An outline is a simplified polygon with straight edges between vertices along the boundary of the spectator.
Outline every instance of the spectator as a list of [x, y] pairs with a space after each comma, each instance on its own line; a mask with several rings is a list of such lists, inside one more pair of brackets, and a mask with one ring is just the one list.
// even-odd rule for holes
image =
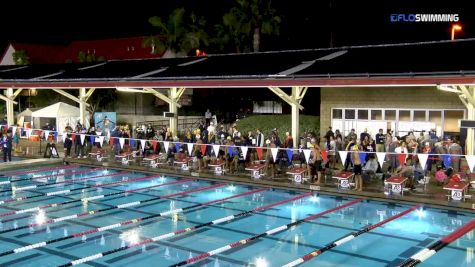
[[362, 177], [363, 175], [363, 179], [365, 182], [369, 182], [372, 175], [373, 175], [377, 172], [378, 168], [378, 163], [375, 157], [375, 154], [371, 153], [369, 156], [368, 160], [365, 164], [362, 170], [363, 170]]
[[0, 143], [0, 147], [2, 147], [3, 153], [3, 162], [12, 161], [12, 155], [11, 157], [12, 148], [12, 144], [13, 140], [12, 139], [12, 135], [11, 131], [9, 131], [1, 138]]
[[206, 126], [209, 126], [211, 121], [212, 115], [212, 114], [208, 108], [207, 111], [205, 113]]
[[293, 139], [289, 132], [286, 132], [286, 138], [284, 142], [284, 147], [287, 148], [293, 148]]
[[383, 133], [383, 129], [379, 129], [379, 133], [377, 134], [376, 135], [376, 152], [384, 152], [385, 150], [385, 138], [386, 138], [384, 134]]

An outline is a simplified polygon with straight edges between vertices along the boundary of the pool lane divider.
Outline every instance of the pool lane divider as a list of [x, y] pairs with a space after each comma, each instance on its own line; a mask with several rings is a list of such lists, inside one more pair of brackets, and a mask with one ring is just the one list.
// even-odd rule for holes
[[[262, 211], [280, 205], [303, 198], [313, 195], [313, 193], [307, 193], [298, 196], [280, 201], [264, 206], [259, 207], [251, 210], [246, 211], [233, 215], [221, 218], [194, 226], [172, 232], [151, 238], [148, 238], [142, 241], [133, 244], [93, 255], [79, 259], [75, 261], [69, 263], [61, 266], [70, 266], [80, 264], [122, 251], [150, 243], [155, 242], [172, 237], [178, 235], [191, 232], [204, 227], [219, 224], [230, 221]], [[213, 204], [218, 201], [210, 201], [210, 202], [199, 204], [192, 206], [186, 208], [186, 210], [194, 208], [200, 206]], [[159, 214], [154, 215], [142, 218], [139, 219], [144, 221], [144, 218], [150, 219], [149, 217], [159, 217]]]
[[[51, 174], [34, 177], [17, 179], [15, 180], [2, 181], [1, 180], [0, 185], [12, 184], [11, 183], [23, 181], [32, 180], [42, 179], [52, 177], [58, 176], [62, 176], [78, 174], [82, 174], [96, 171], [100, 170], [104, 170], [107, 168], [99, 167], [101, 168], [88, 169], [68, 172], [63, 173]], [[4, 191], [0, 191], [1, 192], [5, 192], [5, 189]]]
[[0, 218], [11, 216], [13, 215], [39, 211], [39, 210], [43, 210], [48, 208], [57, 207], [77, 202], [86, 202], [94, 200], [122, 194], [125, 195], [138, 191], [142, 190], [146, 190], [158, 187], [183, 183], [190, 182], [194, 179], [184, 179], [167, 183], [160, 184], [144, 187], [126, 190], [119, 192], [110, 193], [106, 194], [93, 196], [80, 199], [75, 199], [63, 202], [57, 203], [53, 203], [41, 206], [20, 210], [13, 211], [1, 214], [0, 213]]
[[454, 241], [458, 239], [474, 229], [475, 229], [475, 219], [473, 219], [466, 224], [450, 234], [439, 240], [433, 244], [426, 248], [425, 248], [412, 256], [397, 266], [407, 267], [415, 266], [423, 262], [435, 254], [440, 250]]
[[376, 228], [394, 220], [403, 216], [421, 207], [421, 205], [416, 205], [397, 214], [382, 221], [375, 224], [370, 225], [358, 231], [350, 233], [328, 244], [322, 248], [313, 251], [296, 260], [295, 260], [284, 265], [281, 267], [291, 267], [299, 265], [309, 260], [322, 254], [327, 251], [345, 243], [359, 236]]
[[[66, 194], [70, 192], [91, 188], [103, 187], [120, 183], [124, 183], [136, 181], [140, 180], [149, 179], [158, 176], [149, 176], [145, 177], [125, 180], [124, 181], [112, 182], [103, 184], [95, 185], [90, 185], [82, 187], [71, 189], [67, 189], [58, 191], [54, 191], [46, 193], [38, 192], [33, 192], [38, 194], [39, 195], [21, 197], [17, 198], [12, 198], [0, 201], [0, 205], [8, 203], [13, 203], [18, 202], [29, 199], [45, 196], [51, 196], [63, 194]], [[104, 177], [110, 177], [127, 174], [128, 172], [124, 171], [122, 172], [102, 175], [95, 178]]]
[[[49, 240], [25, 246], [1, 253], [0, 252], [0, 257], [16, 253], [18, 253], [46, 246], [46, 245], [70, 239], [80, 237], [85, 235], [104, 231], [109, 230], [123, 226], [132, 224], [136, 223], [153, 218], [161, 217], [167, 215], [195, 208], [197, 207], [210, 205], [216, 203], [222, 202], [227, 200], [261, 192], [268, 190], [263, 188], [242, 193], [219, 199], [186, 207], [173, 210], [167, 211], [157, 214], [151, 215], [146, 217], [138, 218], [133, 219], [124, 221], [114, 224], [96, 228], [76, 233], [63, 237]], [[181, 194], [188, 194], [189, 192], [178, 193]], [[169, 198], [168, 196], [163, 198]]]
[[80, 165], [76, 164], [70, 164], [72, 165], [68, 165], [64, 166], [64, 165], [54, 167], [42, 168], [34, 170], [21, 171], [9, 172], [2, 174], [0, 174], [0, 177], [9, 177], [17, 175], [29, 174], [34, 173], [43, 172], [61, 169], [67, 169], [80, 167]]
[[355, 200], [339, 206], [333, 208], [307, 217], [288, 224], [283, 225], [253, 236], [249, 238], [238, 241], [221, 247], [201, 254], [183, 261], [177, 263], [169, 266], [181, 266], [193, 263], [209, 257], [240, 246], [248, 244], [260, 238], [278, 233], [305, 222], [316, 219], [325, 215], [332, 212], [345, 208], [361, 202], [364, 199], [355, 199]]
[[71, 215], [60, 217], [54, 219], [50, 219], [42, 223], [32, 223], [25, 225], [0, 231], [0, 234], [11, 232], [23, 229], [31, 228], [40, 226], [47, 225], [59, 222], [78, 218], [96, 214], [112, 210], [128, 208], [141, 205], [150, 202], [154, 201], [173, 197], [187, 194], [200, 191], [216, 188], [225, 186], [226, 184], [222, 183], [219, 184], [208, 186], [177, 193], [172, 194], [163, 196], [159, 196], [152, 198], [139, 201], [131, 202], [126, 203], [113, 206], [107, 208], [83, 212]]
[[[74, 179], [70, 179], [62, 181], [56, 182], [45, 183], [20, 187], [16, 187], [12, 186], [11, 189], [5, 190], [1, 190], [0, 193], [7, 192], [17, 191], [21, 191], [33, 189], [40, 187], [43, 187], [51, 185], [73, 183], [78, 181], [82, 181], [100, 178], [105, 177], [104, 175], [99, 175], [101, 176], [93, 176], [82, 178]], [[86, 172], [78, 173], [60, 174], [61, 176], [65, 175], [80, 174], [88, 173], [100, 170], [104, 168], [96, 168], [98, 169], [87, 170]], [[38, 177], [34, 179], [42, 179]], [[0, 182], [1, 185], [3, 183], [1, 182]], [[15, 182], [17, 181], [12, 181]], [[7, 184], [9, 183], [4, 183]]]

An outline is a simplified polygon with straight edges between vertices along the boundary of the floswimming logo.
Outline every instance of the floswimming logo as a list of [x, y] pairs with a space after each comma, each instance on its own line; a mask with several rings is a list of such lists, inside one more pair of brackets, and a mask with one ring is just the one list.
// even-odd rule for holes
[[459, 14], [390, 14], [390, 20], [392, 23], [399, 22], [456, 22], [460, 21]]

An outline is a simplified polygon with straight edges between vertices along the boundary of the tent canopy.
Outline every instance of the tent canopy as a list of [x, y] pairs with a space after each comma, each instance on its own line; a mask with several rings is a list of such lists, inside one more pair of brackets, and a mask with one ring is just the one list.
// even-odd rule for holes
[[[49, 106], [42, 109], [36, 111], [32, 113], [32, 117], [49, 118], [56, 118], [56, 125], [55, 130], [59, 131], [60, 133], [64, 131], [65, 127], [69, 124], [73, 129], [78, 122], [79, 122], [80, 112], [79, 108], [73, 106], [62, 102], [57, 103]], [[87, 114], [86, 116], [86, 123], [85, 128], [89, 127], [89, 119]], [[40, 126], [36, 125], [35, 127]]]
[[58, 102], [58, 103], [48, 106], [42, 109], [36, 111], [32, 113], [33, 118], [34, 117], [51, 118], [74, 117], [78, 117], [80, 116], [80, 112], [79, 108], [73, 106], [62, 102]]

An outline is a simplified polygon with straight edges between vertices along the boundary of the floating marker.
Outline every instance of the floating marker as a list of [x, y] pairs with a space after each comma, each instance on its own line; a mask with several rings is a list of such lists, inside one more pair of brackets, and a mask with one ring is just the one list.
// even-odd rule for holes
[[100, 244], [102, 246], [106, 245], [105, 244], [105, 239], [103, 235], [101, 235]]

